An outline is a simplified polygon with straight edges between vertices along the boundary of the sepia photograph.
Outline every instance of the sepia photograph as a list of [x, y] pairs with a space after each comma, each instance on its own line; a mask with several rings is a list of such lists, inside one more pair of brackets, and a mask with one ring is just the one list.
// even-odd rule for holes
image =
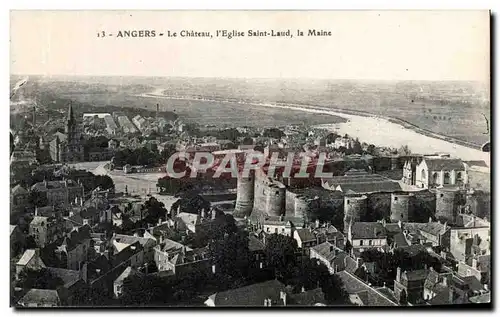
[[10, 11], [10, 162], [10, 306], [17, 309], [28, 308], [180, 307], [212, 310], [216, 307], [326, 307], [330, 309], [456, 307], [491, 308], [491, 135], [490, 40], [491, 14], [489, 10], [309, 11], [14, 10]]

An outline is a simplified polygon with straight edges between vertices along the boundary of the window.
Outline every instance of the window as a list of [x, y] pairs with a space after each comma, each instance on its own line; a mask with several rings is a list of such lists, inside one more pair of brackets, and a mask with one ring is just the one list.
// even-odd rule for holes
[[350, 200], [347, 200], [347, 204], [350, 204]]
[[439, 182], [439, 174], [435, 172], [434, 172], [432, 176], [433, 185], [434, 184], [438, 184]]
[[450, 184], [450, 174], [449, 172], [445, 172], [444, 175], [444, 182], [442, 183], [446, 184]]
[[373, 245], [372, 244], [372, 240], [369, 240], [368, 243], [369, 246]]
[[397, 201], [398, 199], [398, 197], [394, 197], [394, 201]]
[[363, 240], [360, 240], [360, 246], [363, 246]]

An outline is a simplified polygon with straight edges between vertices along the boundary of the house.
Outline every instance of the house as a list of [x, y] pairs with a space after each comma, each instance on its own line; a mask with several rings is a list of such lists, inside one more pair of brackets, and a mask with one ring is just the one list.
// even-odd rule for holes
[[113, 290], [114, 298], [117, 298], [116, 299], [121, 297], [123, 293], [123, 284], [125, 279], [132, 276], [142, 276], [143, 274], [130, 266], [129, 266], [114, 280], [113, 285]]
[[250, 257], [253, 261], [254, 265], [261, 269], [264, 267], [265, 259], [265, 244], [254, 234], [250, 233], [249, 236], [248, 244], [248, 248], [250, 253]]
[[392, 306], [398, 306], [398, 303], [394, 300], [392, 296], [388, 296], [385, 292], [382, 292], [378, 289], [372, 287], [360, 279], [352, 273], [348, 272], [344, 270], [337, 273], [334, 275], [338, 276], [343, 283], [345, 289], [349, 296], [349, 299], [352, 304], [359, 306], [381, 306], [385, 307]]
[[397, 300], [401, 303], [421, 304], [424, 300], [424, 287], [427, 277], [429, 270], [425, 269], [416, 270], [412, 271], [407, 271], [401, 272], [401, 268], [399, 266], [397, 269], [396, 278], [394, 282], [394, 293]]
[[112, 257], [112, 267], [115, 268], [120, 267], [131, 266], [132, 268], [136, 268], [140, 267], [144, 265], [144, 250], [142, 246], [138, 240], [137, 242], [115, 251]]
[[47, 199], [47, 204], [55, 206], [59, 205], [64, 206], [68, 206], [70, 203], [83, 198], [84, 190], [82, 185], [71, 180], [65, 180], [61, 181], [45, 181], [36, 183], [31, 187], [31, 191], [36, 191], [44, 195]]
[[19, 228], [19, 226], [15, 225], [10, 225], [10, 243], [11, 257], [15, 256], [21, 251], [23, 246], [25, 242], [24, 235]]
[[278, 306], [285, 306], [286, 298], [285, 285], [277, 280], [270, 280], [265, 282], [254, 284], [239, 288], [213, 294], [209, 296], [205, 303], [206, 306], [213, 307], [247, 307]]
[[86, 274], [85, 270], [81, 270], [79, 271], [75, 270], [71, 270], [60, 268], [47, 267], [47, 269], [51, 275], [62, 280], [63, 285], [57, 289], [60, 298], [63, 305], [73, 305], [74, 296], [81, 288], [85, 286]]
[[61, 299], [59, 295], [57, 290], [43, 289], [31, 289], [18, 301], [18, 305], [22, 307], [56, 307], [61, 306]]
[[199, 215], [190, 213], [182, 212], [181, 212], [176, 216], [177, 217], [173, 220], [177, 222], [177, 229], [183, 231], [188, 230], [193, 233], [199, 232], [201, 227], [201, 218]]
[[153, 236], [146, 232], [142, 238], [136, 234], [132, 236], [128, 235], [116, 234], [115, 233], [111, 239], [113, 243], [117, 243], [121, 245], [120, 249], [122, 249], [131, 245], [138, 242], [142, 246], [144, 254], [144, 262], [148, 263], [152, 263], [154, 260], [154, 252], [155, 254], [154, 248], [157, 244], [157, 240]]
[[20, 210], [21, 211], [25, 209], [29, 204], [29, 192], [20, 185], [17, 185], [11, 189], [10, 200], [10, 202], [11, 210], [16, 211]]
[[61, 262], [65, 264], [67, 269], [76, 270], [80, 270], [84, 262], [88, 260], [88, 256], [91, 245], [91, 238], [90, 234], [91, 230], [89, 226], [87, 225], [81, 227], [70, 232], [57, 243], [57, 247], [55, 251], [56, 256], [60, 259]]
[[368, 248], [373, 248], [384, 249], [387, 245], [387, 234], [386, 230], [382, 224], [378, 222], [354, 222], [349, 226], [348, 231], [348, 238], [347, 238], [354, 250], [361, 252]]
[[458, 262], [458, 275], [462, 277], [473, 276], [481, 282], [481, 284], [490, 284], [491, 264], [491, 255], [483, 255], [481, 256], [472, 256], [468, 258], [465, 262]]
[[403, 233], [409, 235], [412, 240], [414, 239], [418, 240], [422, 243], [428, 244], [432, 246], [440, 246], [446, 248], [450, 247], [450, 232], [451, 227], [446, 223], [437, 222], [433, 222], [430, 218], [428, 223], [403, 223]]
[[415, 185], [421, 188], [430, 188], [448, 185], [462, 186], [468, 183], [465, 163], [461, 160], [440, 156], [424, 156], [421, 162], [416, 166], [415, 175]]
[[32, 220], [29, 225], [29, 233], [34, 239], [36, 245], [40, 247], [44, 247], [49, 244], [57, 240], [62, 234], [62, 222], [58, 221], [55, 217], [51, 217], [35, 216]]
[[295, 230], [293, 234], [293, 238], [297, 241], [297, 244], [298, 248], [303, 250], [304, 251], [308, 250], [309, 248], [314, 246], [317, 244], [317, 240], [315, 235], [313, 233], [311, 228], [302, 228], [304, 229], [299, 229]]
[[211, 266], [208, 248], [192, 249], [177, 242], [167, 239], [163, 240], [155, 248], [155, 261], [158, 271], [171, 271], [175, 274], [184, 274], [194, 269], [207, 271], [215, 269]]
[[453, 274], [449, 272], [438, 272], [432, 267], [430, 267], [425, 282], [424, 280], [423, 299], [428, 301], [435, 297], [441, 292], [451, 286]]
[[43, 261], [40, 256], [40, 250], [38, 249], [26, 249], [19, 261], [16, 264], [16, 277], [19, 277], [19, 275], [22, 271], [26, 269], [33, 270], [40, 270], [47, 267]]
[[339, 248], [335, 245], [329, 242], [325, 242], [315, 246], [310, 249], [310, 253], [309, 255], [310, 259], [316, 259], [326, 266], [331, 274], [334, 274], [343, 270], [346, 270], [350, 272], [354, 272], [359, 266], [359, 262], [350, 257], [346, 252]]
[[318, 243], [320, 244], [324, 242], [329, 242], [333, 244], [339, 248], [344, 248], [345, 244], [345, 239], [344, 234], [336, 229], [333, 225], [326, 224], [326, 225], [318, 227], [317, 227], [313, 230], [313, 234], [316, 236], [317, 242]]
[[450, 229], [450, 252], [456, 260], [463, 262], [472, 255], [485, 255], [490, 254], [490, 228], [485, 226], [485, 227], [454, 228]]

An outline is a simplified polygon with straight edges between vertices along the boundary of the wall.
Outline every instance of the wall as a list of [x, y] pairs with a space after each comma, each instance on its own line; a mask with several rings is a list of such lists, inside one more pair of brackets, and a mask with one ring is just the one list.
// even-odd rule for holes
[[391, 222], [396, 222], [400, 221], [407, 222], [410, 218], [413, 213], [413, 195], [406, 193], [391, 193], [391, 204], [390, 210], [391, 214], [390, 216]]

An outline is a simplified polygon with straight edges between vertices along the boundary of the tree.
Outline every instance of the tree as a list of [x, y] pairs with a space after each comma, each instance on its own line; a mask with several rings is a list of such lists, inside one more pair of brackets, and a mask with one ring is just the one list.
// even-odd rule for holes
[[409, 149], [408, 145], [404, 145], [399, 148], [398, 153], [399, 155], [403, 155], [404, 156], [409, 155], [411, 154], [411, 150]]
[[355, 154], [362, 154], [363, 151], [362, 148], [361, 144], [358, 138], [356, 138], [353, 143], [352, 149], [352, 153]]
[[47, 205], [48, 203], [48, 201], [46, 193], [44, 193], [35, 188], [30, 192], [29, 196], [29, 200], [31, 204], [35, 207], [43, 207]]
[[367, 148], [367, 151], [366, 152], [371, 155], [375, 156], [377, 155], [376, 150], [376, 148], [374, 144], [369, 144]]
[[296, 260], [297, 244], [296, 240], [288, 236], [281, 235], [277, 234], [270, 234], [266, 240], [265, 253], [266, 258], [269, 266], [275, 270], [277, 276], [282, 276], [286, 274], [289, 267], [296, 265]]
[[280, 139], [285, 135], [284, 132], [279, 129], [275, 128], [264, 129], [263, 135], [264, 137], [268, 137], [276, 139]]
[[241, 279], [247, 276], [249, 264], [248, 234], [244, 231], [239, 231], [241, 232], [226, 233], [222, 238], [218, 237], [212, 240], [209, 244], [210, 253], [218, 273], [228, 275], [234, 279]]
[[44, 268], [40, 270], [36, 270], [28, 269], [23, 270], [19, 275], [19, 280], [17, 284], [20, 287], [24, 289], [34, 289], [32, 288], [41, 289], [56, 289], [60, 286], [64, 284], [63, 280], [53, 274], [48, 270]]
[[146, 212], [147, 212], [147, 216], [145, 220], [148, 223], [152, 224], [156, 224], [160, 218], [165, 220], [167, 211], [164, 204], [153, 197], [150, 198], [150, 199], [146, 201], [143, 207]]
[[249, 137], [245, 137], [241, 142], [242, 145], [253, 145], [253, 139]]

